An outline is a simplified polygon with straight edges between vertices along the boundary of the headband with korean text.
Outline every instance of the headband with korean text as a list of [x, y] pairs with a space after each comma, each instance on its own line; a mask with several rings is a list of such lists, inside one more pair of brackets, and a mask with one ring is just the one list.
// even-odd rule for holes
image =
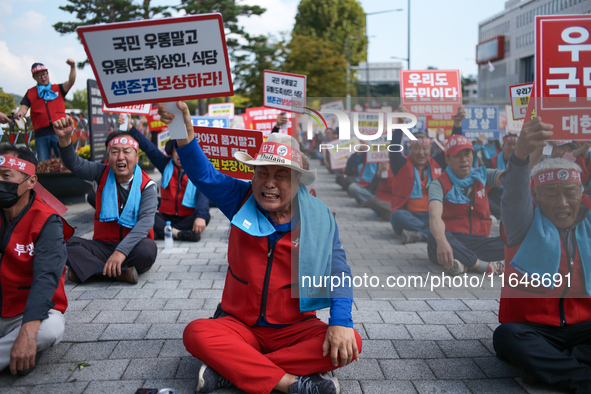
[[297, 149], [293, 149], [290, 145], [283, 144], [275, 142], [266, 142], [262, 144], [262, 145], [258, 155], [273, 155], [281, 157], [295, 162], [299, 164], [300, 168], [302, 168], [302, 158], [301, 154]]
[[110, 141], [109, 142], [108, 146], [108, 150], [114, 145], [118, 145], [118, 144], [131, 146], [133, 148], [137, 151], [139, 147], [139, 146], [138, 142], [133, 139], [132, 138], [123, 136], [124, 137], [118, 137], [114, 138]]
[[36, 167], [33, 163], [14, 157], [10, 156], [0, 156], [0, 167], [10, 168], [28, 175], [31, 176], [35, 175]]
[[430, 144], [432, 143], [432, 139], [427, 137], [420, 137], [415, 140], [409, 140], [409, 144], [411, 145], [418, 144]]
[[561, 182], [573, 182], [582, 183], [581, 179], [581, 175], [579, 171], [572, 169], [554, 169], [552, 170], [548, 170], [537, 174], [533, 176], [533, 187], [536, 188], [542, 185], [544, 185]]

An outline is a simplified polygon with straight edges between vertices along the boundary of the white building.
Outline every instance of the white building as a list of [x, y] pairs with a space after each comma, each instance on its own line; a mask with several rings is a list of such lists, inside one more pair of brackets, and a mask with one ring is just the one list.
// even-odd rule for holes
[[[509, 86], [521, 83], [530, 82], [534, 80], [535, 24], [535, 16], [561, 14], [567, 15], [591, 13], [591, 0], [510, 0], [505, 3], [505, 10], [479, 23], [479, 43], [477, 47], [477, 63], [479, 63], [478, 80], [478, 92], [480, 97], [493, 97], [498, 98], [509, 97]], [[489, 72], [488, 61], [494, 66], [494, 71]]]

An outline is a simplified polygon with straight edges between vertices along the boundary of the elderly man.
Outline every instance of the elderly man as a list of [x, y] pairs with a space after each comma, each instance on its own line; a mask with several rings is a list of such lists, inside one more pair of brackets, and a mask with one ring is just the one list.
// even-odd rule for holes
[[428, 255], [433, 263], [442, 265], [451, 276], [463, 273], [470, 269], [481, 272], [500, 273], [504, 271], [503, 252], [503, 243], [500, 237], [489, 238], [491, 222], [488, 198], [488, 191], [492, 187], [501, 185], [499, 178], [501, 170], [487, 169], [483, 166], [477, 169], [472, 168], [474, 150], [470, 141], [465, 136], [455, 135], [447, 140], [445, 147], [445, 158], [448, 166], [444, 174], [438, 179], [431, 182], [429, 189], [429, 223], [431, 233], [428, 240]]
[[65, 116], [65, 97], [75, 83], [76, 75], [76, 66], [74, 60], [68, 58], [66, 62], [70, 67], [70, 73], [67, 81], [61, 84], [56, 85], [52, 85], [49, 79], [48, 69], [41, 63], [34, 63], [31, 68], [32, 75], [37, 84], [26, 92], [21, 101], [21, 106], [15, 115], [15, 119], [20, 119], [31, 109], [31, 119], [33, 126], [35, 138], [35, 147], [39, 162], [50, 159], [52, 149], [56, 157], [59, 157], [58, 144], [58, 140], [53, 128], [52, 123]]
[[73, 173], [82, 179], [93, 182], [96, 188], [96, 204], [93, 241], [74, 236], [67, 244], [68, 252], [69, 280], [78, 283], [83, 282], [95, 274], [111, 277], [117, 280], [134, 284], [138, 283], [138, 275], [149, 270], [155, 261], [157, 252], [153, 232], [154, 218], [157, 206], [157, 196], [156, 185], [138, 165], [138, 143], [130, 133], [109, 134], [107, 141], [108, 165], [89, 161], [79, 157], [73, 149], [71, 137], [73, 122], [69, 116], [54, 122], [54, 128], [58, 136], [61, 155], [65, 166]]
[[[177, 102], [184, 118], [188, 137], [177, 141], [177, 152], [190, 179], [231, 221], [228, 254], [229, 265], [221, 303], [214, 319], [197, 319], [186, 327], [183, 338], [185, 346], [190, 353], [204, 362], [198, 373], [197, 392], [209, 392], [232, 384], [249, 393], [269, 393], [274, 389], [287, 393], [311, 394], [316, 393], [336, 394], [340, 391], [337, 379], [323, 373], [358, 360], [362, 340], [354, 329], [351, 315], [352, 297], [351, 283], [344, 285], [351, 276], [339, 238], [336, 222], [327, 206], [309, 193], [306, 187], [315, 180], [316, 172], [303, 169], [298, 143], [290, 136], [272, 133], [255, 159], [242, 152], [234, 154], [237, 160], [255, 169], [252, 182], [245, 182], [223, 175], [214, 169], [195, 139], [189, 111], [185, 103]], [[343, 284], [333, 291], [311, 284], [309, 279], [320, 275], [343, 278]], [[330, 306], [331, 314], [328, 325], [315, 318], [316, 310]], [[173, 117], [161, 106], [160, 111], [162, 121], [170, 122]]]
[[[446, 168], [445, 157], [442, 152], [431, 157], [431, 145], [433, 141], [422, 133], [415, 133], [416, 140], [409, 140], [409, 155], [405, 158], [401, 152], [390, 152], [389, 156], [391, 169], [394, 176], [392, 183], [391, 213], [390, 222], [395, 233], [400, 236], [402, 244], [412, 243], [422, 241], [426, 242], [430, 233], [429, 227], [428, 200], [428, 187], [432, 181], [442, 176], [442, 169]], [[465, 116], [464, 107], [460, 106], [454, 118], [454, 127], [451, 135], [462, 135], [461, 123]], [[397, 129], [392, 133], [392, 144], [402, 144], [402, 130]], [[397, 112], [406, 112], [405, 107], [400, 107]]]
[[0, 147], [0, 236], [3, 241], [0, 276], [0, 371], [9, 365], [12, 373], [26, 374], [35, 366], [42, 350], [60, 342], [63, 336], [65, 325], [63, 314], [68, 304], [64, 287], [65, 266], [67, 254], [65, 242], [73, 233], [73, 229], [61, 218], [55, 210], [45, 203], [33, 189], [36, 185], [37, 179], [35, 172], [37, 160], [28, 148], [5, 145]]
[[493, 344], [499, 358], [507, 361], [520, 369], [525, 377], [581, 393], [591, 393], [591, 335], [591, 275], [591, 201], [582, 193], [581, 168], [574, 162], [561, 158], [548, 159], [536, 165], [531, 171], [531, 188], [530, 186], [529, 157], [547, 143], [542, 139], [551, 137], [553, 126], [536, 117], [524, 125], [512, 156], [502, 177], [504, 190], [501, 201], [502, 211], [502, 231], [506, 246], [505, 253], [508, 264], [505, 274], [506, 283], [501, 292], [499, 320], [502, 324], [494, 331]]
[[[502, 149], [500, 153], [491, 159], [491, 168], [495, 169], [504, 170], [513, 153], [518, 138], [517, 134], [508, 133], [504, 136]], [[491, 214], [500, 220], [501, 214], [500, 201], [503, 190], [503, 185], [490, 189], [488, 198]]]

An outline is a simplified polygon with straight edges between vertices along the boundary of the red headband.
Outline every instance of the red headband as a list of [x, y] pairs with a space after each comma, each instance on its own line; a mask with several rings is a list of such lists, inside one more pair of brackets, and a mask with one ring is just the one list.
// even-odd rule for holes
[[137, 141], [130, 137], [124, 136], [122, 137], [118, 137], [114, 138], [109, 142], [107, 150], [108, 149], [110, 149], [113, 145], [117, 145], [118, 144], [131, 146], [133, 148], [137, 151], [139, 146]]
[[414, 140], [409, 140], [409, 144], [411, 145], [418, 144], [430, 144], [432, 143], [432, 139], [427, 137], [421, 137]]
[[538, 186], [561, 182], [574, 182], [581, 183], [581, 175], [579, 171], [572, 169], [555, 169], [551, 170], [548, 170], [537, 174], [533, 176], [533, 185], [536, 189]]
[[518, 140], [518, 136], [506, 136], [502, 139], [505, 141], [516, 141]]
[[44, 65], [41, 64], [31, 69], [32, 74], [34, 74], [38, 72], [48, 70]]
[[31, 176], [35, 175], [36, 167], [33, 163], [28, 162], [15, 157], [9, 156], [0, 156], [0, 167], [10, 168]]
[[300, 152], [296, 149], [292, 149], [290, 145], [273, 142], [266, 142], [262, 144], [262, 145], [258, 155], [266, 154], [271, 155], [279, 156], [295, 162], [299, 164], [300, 168], [302, 168], [302, 157]]

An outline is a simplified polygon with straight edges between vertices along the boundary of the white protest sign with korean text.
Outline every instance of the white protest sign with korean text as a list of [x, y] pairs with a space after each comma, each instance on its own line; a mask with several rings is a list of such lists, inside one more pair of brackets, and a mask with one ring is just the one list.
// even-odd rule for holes
[[234, 119], [235, 105], [232, 101], [228, 103], [224, 103], [208, 104], [208, 116], [215, 117], [227, 117], [231, 119]]
[[116, 106], [215, 97], [230, 96], [234, 95], [222, 18], [220, 14], [203, 14], [203, 15], [78, 27], [77, 31], [84, 47], [105, 102], [110, 106]]
[[455, 114], [458, 108], [461, 104], [462, 91], [461, 90], [461, 80], [459, 70], [400, 70], [400, 79], [402, 103], [405, 107], [413, 106], [413, 108], [409, 108], [411, 112], [417, 115], [446, 114]]
[[103, 112], [114, 113], [128, 113], [134, 115], [149, 115], [153, 104], [141, 104], [124, 106], [114, 107], [109, 107], [103, 103]]
[[536, 115], [542, 118], [544, 123], [549, 123], [554, 126], [552, 140], [591, 140], [591, 15], [554, 15], [552, 16], [536, 16], [536, 54], [534, 97]]
[[524, 119], [526, 114], [527, 108], [533, 85], [533, 83], [526, 83], [522, 84], [510, 86], [510, 93], [513, 117], [513, 119]]
[[[345, 107], [342, 99], [337, 101], [335, 101], [321, 104], [320, 106], [321, 110], [325, 110], [329, 109], [337, 110], [345, 112]], [[324, 117], [327, 122], [329, 128], [335, 129], [338, 125], [338, 120], [335, 114], [324, 114]]]
[[274, 71], [264, 70], [264, 79], [263, 77], [264, 90], [263, 105], [267, 107], [275, 108], [287, 111], [291, 111], [303, 113], [306, 96], [306, 76], [302, 75], [285, 73]]

